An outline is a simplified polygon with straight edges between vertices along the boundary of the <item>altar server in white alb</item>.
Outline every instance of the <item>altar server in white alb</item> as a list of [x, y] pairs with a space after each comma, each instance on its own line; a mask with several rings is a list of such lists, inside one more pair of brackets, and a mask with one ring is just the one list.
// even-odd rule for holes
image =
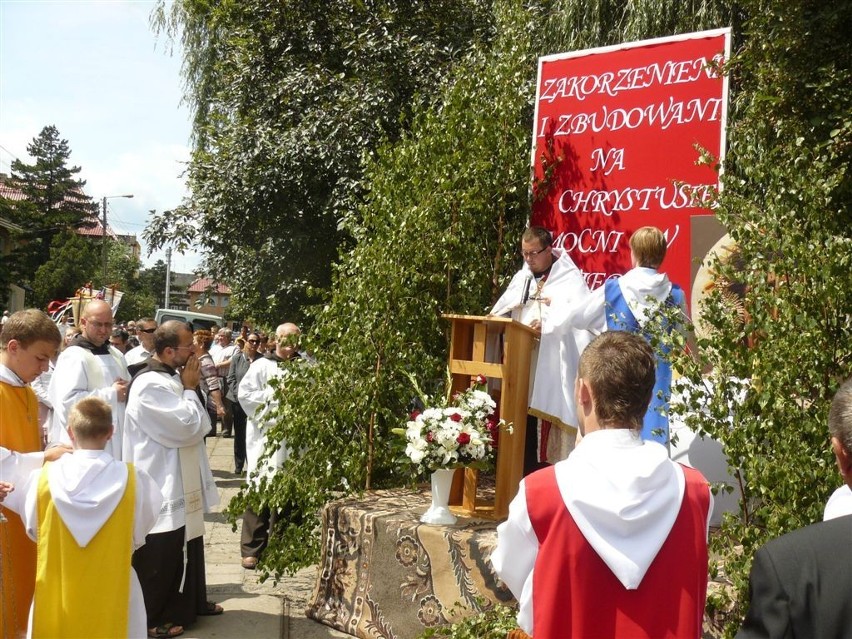
[[706, 596], [708, 560], [707, 537], [712, 498], [706, 479], [696, 470], [671, 462], [664, 447], [644, 441], [639, 434], [655, 381], [655, 355], [643, 337], [625, 332], [606, 332], [593, 340], [581, 356], [575, 392], [583, 438], [568, 458], [524, 478], [510, 507], [507, 521], [498, 526], [498, 544], [491, 558], [494, 569], [519, 601], [518, 625], [536, 639], [605, 639], [700, 638]]
[[[571, 333], [579, 329], [587, 329], [596, 334], [608, 330], [626, 331], [643, 334], [655, 319], [666, 322], [666, 331], [682, 331], [688, 317], [684, 291], [659, 270], [667, 251], [666, 239], [662, 231], [656, 227], [646, 226], [636, 230], [630, 237], [632, 269], [620, 277], [609, 279], [589, 296], [586, 302], [556, 309], [553, 319], [556, 330]], [[670, 440], [668, 416], [668, 409], [671, 392], [672, 369], [668, 357], [668, 347], [662, 343], [657, 354], [656, 387], [643, 423], [642, 438], [668, 445]], [[670, 316], [660, 312], [667, 306], [677, 311], [678, 319], [674, 325], [669, 323]]]
[[[294, 363], [304, 361], [298, 351], [296, 343], [301, 330], [293, 323], [284, 323], [277, 327], [275, 335], [275, 349], [253, 362], [239, 384], [238, 399], [247, 416], [246, 439], [246, 452], [247, 470], [251, 481], [256, 482], [262, 477], [271, 477], [283, 464], [289, 456], [289, 450], [284, 442], [268, 457], [261, 462], [267, 443], [267, 431], [274, 423], [269, 417], [275, 406], [274, 399], [275, 389], [271, 383], [273, 379], [283, 380], [289, 373]], [[247, 508], [243, 517], [241, 537], [241, 565], [247, 569], [254, 569], [268, 542], [270, 525], [274, 525], [277, 515], [266, 510], [258, 514]]]
[[92, 397], [81, 400], [69, 410], [68, 423], [74, 451], [30, 474], [26, 484], [9, 499], [22, 499], [22, 512], [28, 534], [38, 545], [38, 567], [28, 635], [34, 637], [90, 636], [143, 638], [147, 636], [144, 600], [138, 579], [131, 566], [131, 553], [145, 542], [146, 535], [155, 522], [163, 500], [159, 488], [147, 473], [117, 460], [103, 449], [113, 435], [112, 415], [108, 403]]
[[[510, 315], [514, 319], [541, 331], [541, 339], [531, 365], [531, 390], [529, 402], [529, 414], [553, 424], [549, 434], [541, 433], [546, 440], [546, 455], [540, 456], [542, 461], [554, 462], [565, 458], [573, 448], [578, 423], [574, 401], [569, 389], [573, 386], [579, 356], [591, 337], [586, 331], [563, 331], [555, 334], [551, 319], [552, 309], [585, 300], [589, 293], [582, 274], [565, 250], [553, 246], [551, 233], [542, 227], [533, 226], [524, 231], [521, 241], [521, 252], [525, 265], [514, 275], [507, 288], [490, 311], [491, 315]], [[527, 449], [541, 445], [534, 437], [528, 439]]]
[[147, 610], [149, 637], [170, 637], [180, 635], [186, 626], [195, 622], [197, 616], [222, 614], [222, 607], [207, 600], [203, 537], [204, 531], [203, 515], [220, 501], [207, 456], [204, 439], [210, 428], [210, 420], [197, 392], [200, 378], [200, 367], [194, 352], [193, 334], [187, 323], [169, 320], [156, 329], [154, 342], [155, 354], [135, 376], [130, 386], [127, 410], [124, 449], [124, 458], [150, 474], [161, 488], [164, 500], [159, 516], [144, 545], [134, 553], [133, 562], [142, 586]]
[[49, 386], [48, 395], [53, 411], [53, 415], [48, 440], [70, 444], [70, 438], [66, 430], [68, 413], [74, 404], [85, 397], [99, 397], [109, 404], [113, 414], [115, 433], [105, 449], [117, 459], [121, 460], [123, 428], [128, 385], [130, 378], [123, 355], [108, 343], [113, 326], [112, 310], [109, 304], [101, 300], [92, 300], [85, 306], [80, 321], [82, 332], [58, 357]]

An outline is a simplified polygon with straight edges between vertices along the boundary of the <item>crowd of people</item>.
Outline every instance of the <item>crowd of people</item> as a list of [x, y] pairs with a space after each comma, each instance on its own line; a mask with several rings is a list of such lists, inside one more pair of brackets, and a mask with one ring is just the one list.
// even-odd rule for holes
[[[266, 441], [264, 413], [274, 398], [268, 378], [284, 376], [290, 360], [307, 361], [297, 350], [299, 327], [282, 323], [272, 338], [245, 327], [236, 341], [227, 327], [213, 332], [178, 321], [157, 322], [148, 317], [116, 327], [111, 306], [97, 299], [84, 306], [79, 318], [55, 322], [36, 308], [7, 314], [0, 333], [0, 491], [6, 519], [0, 526], [0, 576], [2, 580], [1, 636], [178, 637], [202, 615], [221, 615], [225, 610], [207, 597], [204, 552], [204, 515], [220, 501], [207, 456], [205, 439], [215, 434], [218, 421], [224, 436], [234, 437], [234, 473], [242, 477], [246, 471], [270, 472], [259, 464]], [[242, 566], [254, 570], [277, 514], [247, 512], [243, 523]], [[273, 454], [270, 469], [281, 463]]]

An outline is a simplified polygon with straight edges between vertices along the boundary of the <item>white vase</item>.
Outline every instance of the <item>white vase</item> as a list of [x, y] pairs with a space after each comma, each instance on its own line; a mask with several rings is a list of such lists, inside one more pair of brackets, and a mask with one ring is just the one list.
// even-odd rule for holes
[[456, 523], [457, 519], [450, 511], [448, 507], [449, 497], [453, 479], [455, 473], [455, 469], [440, 469], [433, 472], [431, 476], [431, 507], [419, 518], [422, 523], [438, 525], [451, 525]]

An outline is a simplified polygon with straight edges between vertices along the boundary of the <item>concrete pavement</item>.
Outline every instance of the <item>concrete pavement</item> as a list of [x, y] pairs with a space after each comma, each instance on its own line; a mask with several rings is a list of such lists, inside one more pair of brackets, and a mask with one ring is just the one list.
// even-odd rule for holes
[[220, 437], [210, 437], [206, 443], [211, 466], [221, 497], [220, 504], [213, 513], [206, 515], [205, 552], [208, 598], [221, 604], [226, 611], [222, 616], [202, 617], [182, 636], [188, 639], [264, 638], [275, 639], [303, 639], [352, 638], [349, 634], [342, 633], [305, 617], [304, 611], [312, 595], [317, 575], [317, 567], [306, 568], [291, 577], [285, 576], [274, 586], [271, 579], [264, 583], [259, 582], [255, 571], [243, 569], [240, 564], [239, 527], [234, 533], [222, 512], [240, 487], [241, 479], [234, 475], [233, 440]]

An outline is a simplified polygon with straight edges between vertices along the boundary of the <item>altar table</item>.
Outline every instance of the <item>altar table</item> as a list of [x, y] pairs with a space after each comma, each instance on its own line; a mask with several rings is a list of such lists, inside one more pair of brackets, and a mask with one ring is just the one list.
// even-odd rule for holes
[[462, 517], [452, 527], [421, 524], [418, 517], [429, 507], [429, 493], [401, 489], [369, 492], [364, 497], [342, 499], [327, 504], [323, 511], [322, 552], [318, 582], [307, 612], [308, 617], [362, 639], [415, 639], [427, 628], [454, 622], [500, 603], [513, 602], [512, 595], [493, 573], [489, 558], [496, 543], [496, 522]]

